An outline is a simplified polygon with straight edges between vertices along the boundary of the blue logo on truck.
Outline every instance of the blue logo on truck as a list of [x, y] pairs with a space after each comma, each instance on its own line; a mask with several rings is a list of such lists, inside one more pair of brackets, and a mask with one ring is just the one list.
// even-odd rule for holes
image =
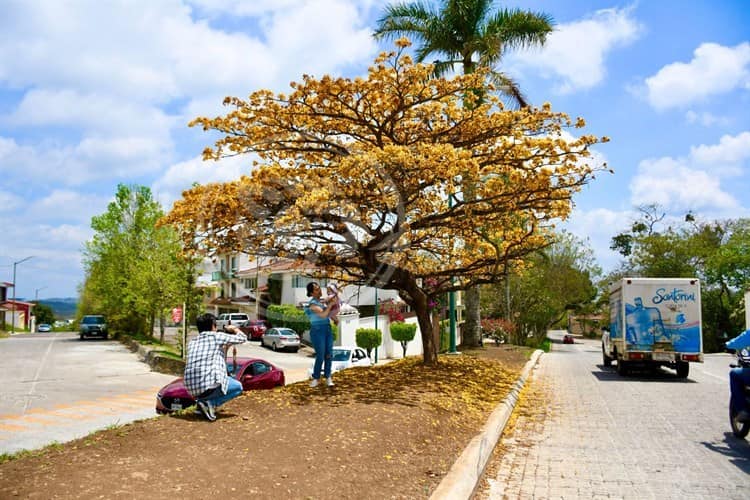
[[689, 293], [681, 289], [675, 287], [670, 291], [664, 288], [660, 288], [656, 290], [655, 295], [652, 299], [652, 303], [659, 304], [666, 301], [677, 302], [688, 302], [686, 301], [694, 302], [697, 300], [694, 292]]

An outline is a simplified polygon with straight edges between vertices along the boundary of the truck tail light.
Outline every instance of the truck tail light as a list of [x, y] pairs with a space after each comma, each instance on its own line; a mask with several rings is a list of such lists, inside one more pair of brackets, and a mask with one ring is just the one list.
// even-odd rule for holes
[[700, 361], [700, 355], [698, 354], [683, 354], [682, 356], [682, 360], [685, 361], [692, 361], [696, 362]]
[[628, 358], [631, 360], [641, 360], [645, 359], [645, 357], [644, 353], [640, 352], [630, 352], [632, 353], [628, 353]]

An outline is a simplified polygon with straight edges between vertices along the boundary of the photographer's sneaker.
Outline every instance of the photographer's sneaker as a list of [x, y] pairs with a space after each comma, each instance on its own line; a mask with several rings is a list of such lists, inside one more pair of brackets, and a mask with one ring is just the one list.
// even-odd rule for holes
[[216, 417], [212, 403], [209, 401], [198, 401], [197, 404], [203, 415], [210, 421], [215, 421]]
[[332, 377], [329, 377], [326, 379], [326, 383], [327, 387], [333, 387], [335, 385], [332, 379]]
[[317, 379], [312, 379], [312, 381], [310, 383], [310, 387], [313, 388], [317, 387], [319, 383], [319, 380]]

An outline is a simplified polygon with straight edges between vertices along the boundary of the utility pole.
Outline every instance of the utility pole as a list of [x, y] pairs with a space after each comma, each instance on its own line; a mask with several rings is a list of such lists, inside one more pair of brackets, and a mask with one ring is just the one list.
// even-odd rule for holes
[[22, 263], [32, 258], [34, 256], [29, 256], [19, 261], [13, 262], [13, 297], [12, 302], [11, 325], [11, 333], [15, 333], [15, 325], [16, 303], [16, 268], [17, 264]]

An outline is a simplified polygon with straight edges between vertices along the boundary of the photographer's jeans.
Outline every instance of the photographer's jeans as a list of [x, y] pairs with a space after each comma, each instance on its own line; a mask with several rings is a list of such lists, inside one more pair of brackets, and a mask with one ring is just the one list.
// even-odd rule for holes
[[315, 359], [312, 377], [316, 380], [320, 378], [321, 370], [324, 364], [324, 375], [326, 378], [331, 377], [333, 341], [333, 335], [330, 323], [319, 325], [312, 325], [310, 333], [311, 341], [315, 350]]
[[201, 398], [201, 400], [210, 402], [214, 407], [218, 407], [230, 400], [238, 396], [242, 393], [242, 384], [235, 379], [230, 377], [228, 380], [227, 394], [224, 394], [220, 386], [215, 389], [207, 397]]

